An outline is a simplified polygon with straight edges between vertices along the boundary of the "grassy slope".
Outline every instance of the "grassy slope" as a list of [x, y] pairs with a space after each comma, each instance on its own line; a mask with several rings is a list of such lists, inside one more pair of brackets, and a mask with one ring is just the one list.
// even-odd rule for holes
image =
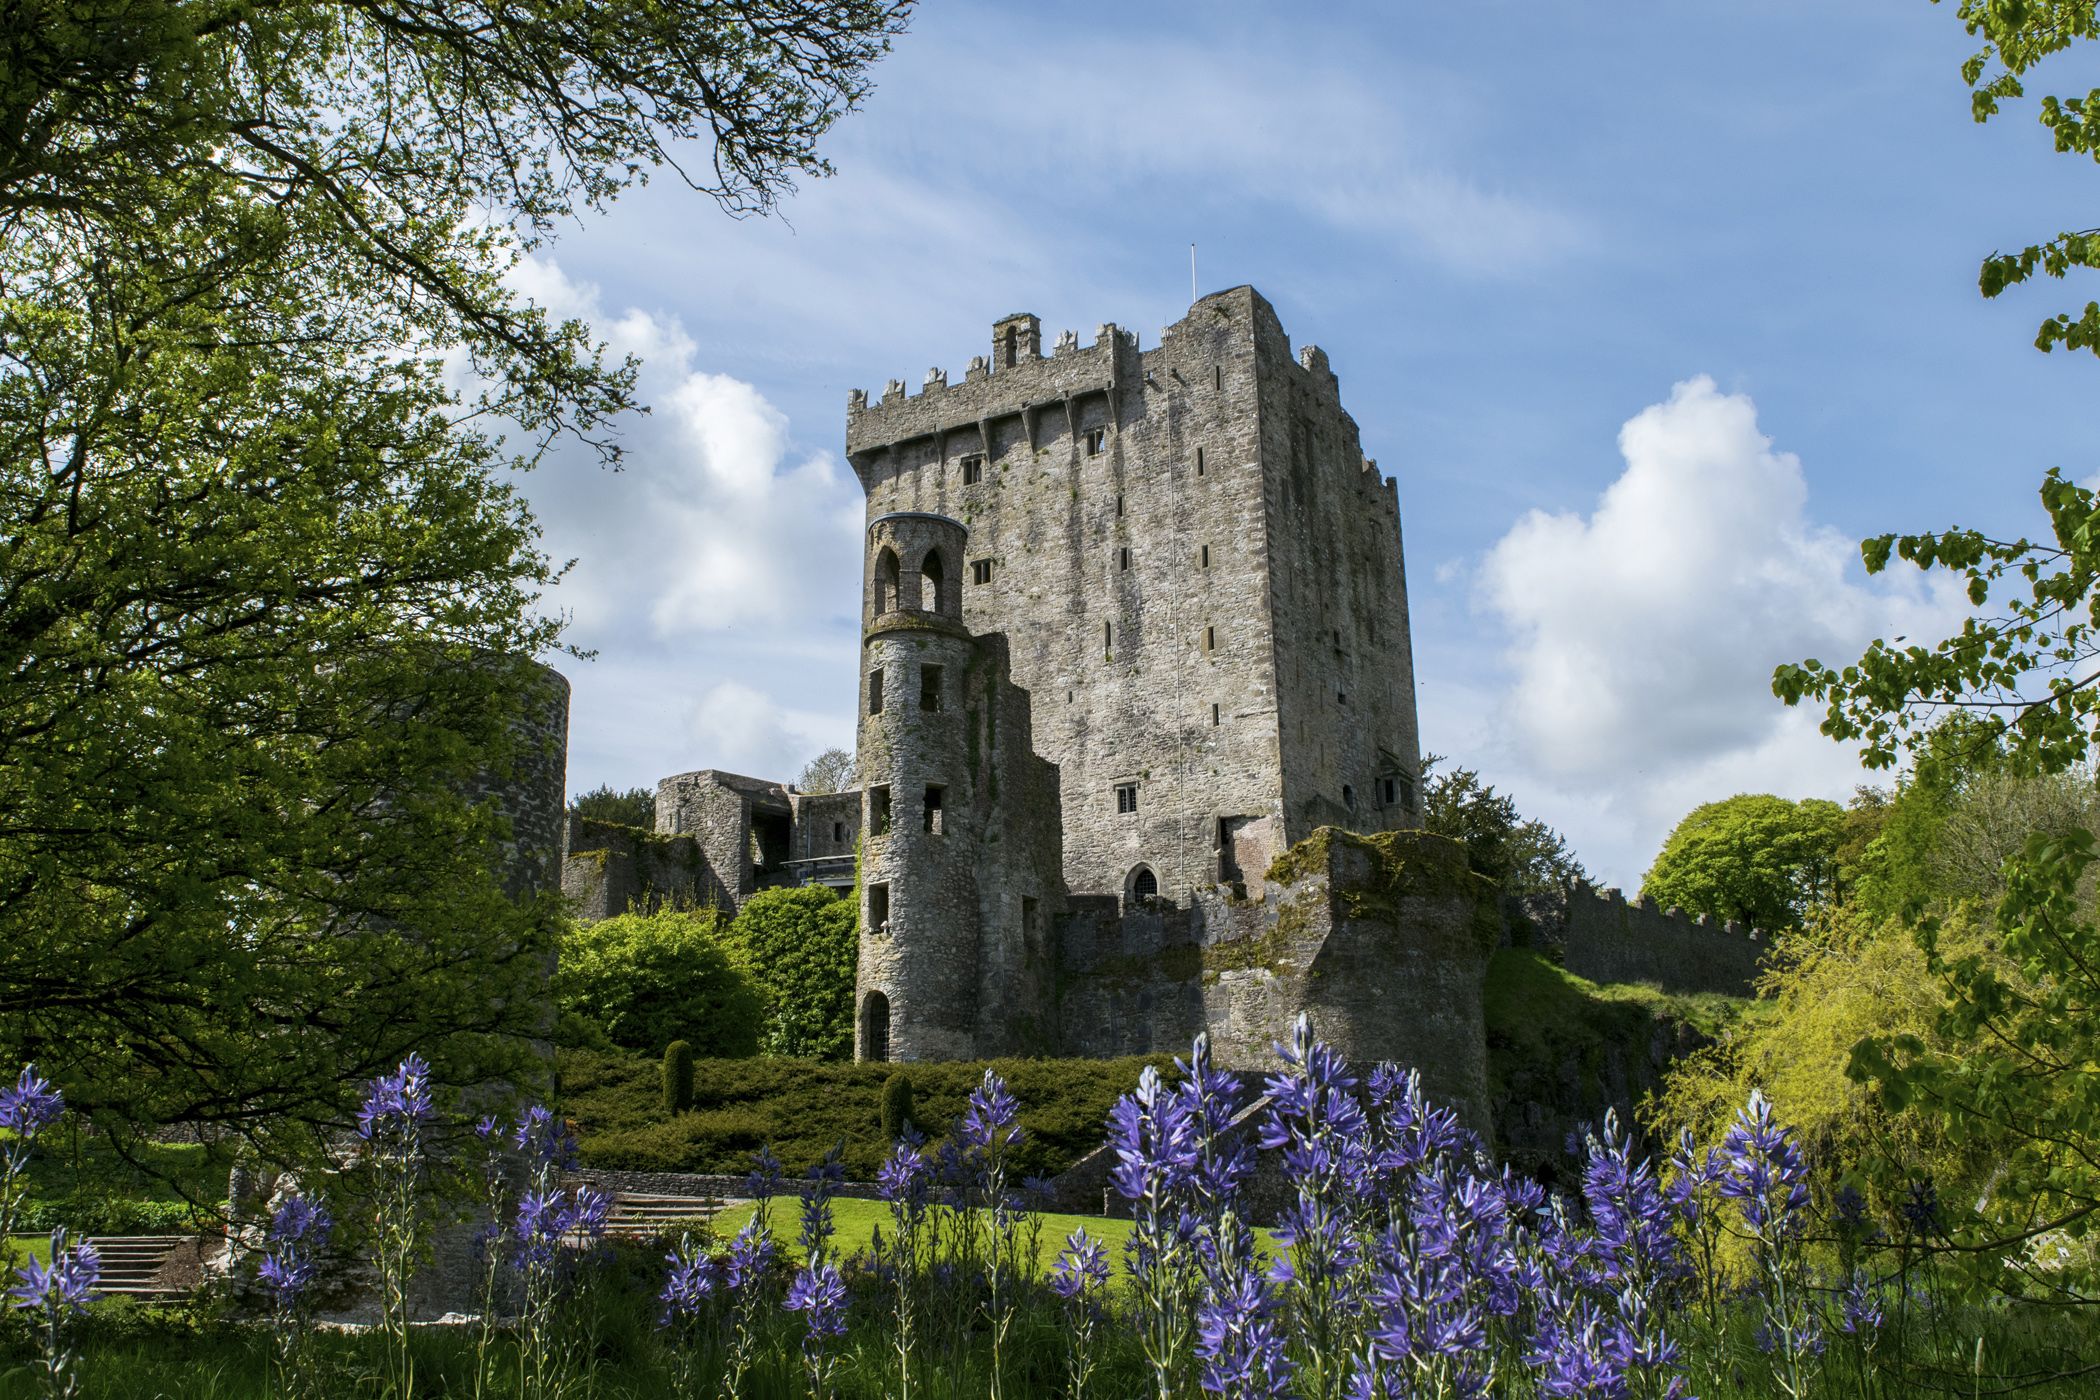
[[[769, 1143], [791, 1172], [800, 1172], [836, 1143], [844, 1143], [847, 1172], [855, 1179], [870, 1180], [886, 1149], [879, 1124], [882, 1084], [898, 1066], [769, 1059], [696, 1061], [693, 1109], [674, 1118], [662, 1108], [656, 1060], [618, 1053], [567, 1050], [560, 1059], [562, 1110], [577, 1123], [585, 1166], [626, 1169], [743, 1172], [757, 1148]], [[929, 1130], [954, 1122], [988, 1066], [1000, 1072], [1020, 1102], [1026, 1138], [1011, 1162], [1015, 1178], [1053, 1174], [1099, 1144], [1107, 1111], [1117, 1097], [1134, 1086], [1145, 1059], [1115, 1060], [1012, 1060], [903, 1066], [914, 1086], [916, 1121]]]

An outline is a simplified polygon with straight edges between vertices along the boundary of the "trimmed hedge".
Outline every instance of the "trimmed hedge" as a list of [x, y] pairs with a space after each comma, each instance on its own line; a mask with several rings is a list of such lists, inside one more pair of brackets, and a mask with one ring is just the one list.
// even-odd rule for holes
[[[883, 1090], [896, 1065], [775, 1059], [695, 1059], [691, 1110], [673, 1117], [664, 1113], [658, 1060], [616, 1052], [565, 1050], [559, 1055], [562, 1112], [577, 1123], [583, 1165], [603, 1169], [742, 1173], [758, 1147], [769, 1144], [792, 1173], [808, 1168], [836, 1143], [843, 1142], [849, 1176], [870, 1181], [889, 1146], [881, 1130]], [[1107, 1060], [1014, 1060], [912, 1064], [913, 1116], [923, 1131], [945, 1131], [959, 1117], [987, 1067], [1000, 1073], [1018, 1099], [1027, 1139], [1013, 1156], [1014, 1176], [1053, 1175], [1102, 1143], [1107, 1112], [1117, 1097], [1133, 1088], [1145, 1063], [1169, 1070], [1172, 1056]]]

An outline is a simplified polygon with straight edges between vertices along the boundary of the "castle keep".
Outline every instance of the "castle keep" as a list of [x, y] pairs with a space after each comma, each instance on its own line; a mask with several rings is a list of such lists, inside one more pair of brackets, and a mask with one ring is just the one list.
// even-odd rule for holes
[[1007, 316], [958, 381], [935, 369], [915, 394], [893, 379], [879, 399], [849, 395], [845, 450], [867, 496], [855, 793], [815, 795], [710, 769], [663, 780], [653, 836], [572, 819], [564, 884], [586, 918], [677, 895], [732, 906], [766, 883], [830, 883], [860, 890], [857, 1054], [866, 1059], [966, 1058], [1011, 1053], [1117, 1054], [1180, 1048], [1208, 1029], [1224, 1063], [1261, 1064], [1300, 1009], [1346, 1054], [1420, 1064], [1435, 1091], [1478, 1112], [1485, 1093], [1480, 979], [1503, 924], [1493, 896], [1452, 843], [1418, 832], [1419, 750], [1397, 485], [1366, 458], [1323, 351], [1293, 348], [1268, 301], [1244, 286], [1202, 298], [1149, 349], [1112, 324], [1083, 347], [1069, 331], [1045, 351], [1034, 315]]

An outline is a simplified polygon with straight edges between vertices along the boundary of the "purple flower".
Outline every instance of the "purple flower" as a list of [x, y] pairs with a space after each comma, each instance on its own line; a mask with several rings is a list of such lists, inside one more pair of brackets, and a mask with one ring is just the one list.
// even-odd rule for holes
[[1295, 1367], [1287, 1355], [1286, 1337], [1276, 1320], [1277, 1302], [1274, 1292], [1259, 1274], [1249, 1271], [1228, 1280], [1218, 1280], [1206, 1291], [1197, 1308], [1195, 1355], [1202, 1364], [1199, 1383], [1204, 1391], [1252, 1400], [1266, 1400], [1287, 1394]]
[[722, 1291], [728, 1294], [736, 1294], [762, 1284], [774, 1255], [774, 1247], [770, 1235], [760, 1232], [755, 1215], [737, 1234], [722, 1259], [719, 1278]]
[[1052, 1269], [1049, 1286], [1057, 1296], [1069, 1302], [1084, 1304], [1091, 1302], [1108, 1283], [1110, 1268], [1102, 1241], [1090, 1237], [1082, 1226], [1069, 1236]]
[[1147, 1065], [1141, 1073], [1137, 1089], [1119, 1099], [1109, 1113], [1108, 1141], [1118, 1160], [1110, 1175], [1111, 1184], [1126, 1200], [1162, 1203], [1192, 1179], [1200, 1143], [1186, 1098], [1166, 1090], [1155, 1068]]
[[1806, 1163], [1792, 1137], [1792, 1130], [1778, 1126], [1769, 1103], [1760, 1090], [1752, 1090], [1747, 1107], [1739, 1112], [1722, 1145], [1723, 1166], [1718, 1188], [1721, 1196], [1736, 1200], [1748, 1230], [1761, 1239], [1778, 1239], [1797, 1233], [1809, 1199]]
[[1898, 1207], [1898, 1212], [1910, 1233], [1925, 1239], [1938, 1231], [1940, 1207], [1935, 1184], [1930, 1178], [1920, 1178], [1909, 1183], [1904, 1199]]
[[35, 1065], [31, 1063], [23, 1066], [14, 1085], [0, 1091], [0, 1128], [25, 1141], [34, 1139], [60, 1117], [64, 1109], [63, 1096], [35, 1073]]
[[966, 1152], [993, 1153], [1022, 1142], [1023, 1132], [1018, 1126], [1018, 1104], [1001, 1077], [987, 1069], [978, 1088], [970, 1095], [965, 1113], [958, 1124], [956, 1136]]
[[1656, 1181], [1647, 1159], [1634, 1160], [1631, 1138], [1619, 1128], [1615, 1112], [1608, 1110], [1601, 1135], [1590, 1142], [1582, 1189], [1602, 1252], [1605, 1282], [1616, 1288], [1631, 1285], [1642, 1288], [1682, 1275], [1687, 1269], [1674, 1228], [1678, 1213]]
[[304, 1197], [292, 1195], [280, 1202], [267, 1233], [268, 1250], [258, 1267], [258, 1277], [269, 1290], [274, 1304], [283, 1313], [294, 1310], [318, 1273], [320, 1252], [325, 1248], [334, 1223], [325, 1208]]
[[529, 1105], [519, 1118], [511, 1135], [512, 1144], [537, 1166], [562, 1170], [573, 1169], [577, 1160], [577, 1146], [567, 1124], [542, 1105]]
[[665, 1258], [669, 1267], [665, 1284], [659, 1296], [661, 1307], [659, 1326], [669, 1326], [676, 1322], [690, 1322], [698, 1317], [706, 1303], [716, 1292], [717, 1277], [715, 1260], [688, 1237]]
[[428, 1079], [431, 1067], [419, 1056], [412, 1053], [400, 1065], [395, 1074], [380, 1076], [372, 1081], [358, 1114], [357, 1134], [367, 1142], [379, 1143], [384, 1139], [391, 1145], [413, 1146], [418, 1129], [432, 1115], [433, 1107]]
[[816, 1347], [824, 1339], [845, 1336], [846, 1293], [842, 1278], [835, 1265], [824, 1264], [799, 1269], [790, 1287], [784, 1306], [789, 1310], [804, 1313], [807, 1329], [806, 1347]]
[[1848, 1335], [1859, 1336], [1877, 1331], [1884, 1320], [1879, 1292], [1863, 1269], [1855, 1268], [1840, 1298], [1840, 1330]]
[[16, 1285], [7, 1291], [17, 1309], [41, 1310], [52, 1319], [84, 1309], [99, 1278], [101, 1265], [98, 1249], [87, 1241], [68, 1249], [64, 1227], [52, 1231], [48, 1264], [33, 1258], [16, 1270]]

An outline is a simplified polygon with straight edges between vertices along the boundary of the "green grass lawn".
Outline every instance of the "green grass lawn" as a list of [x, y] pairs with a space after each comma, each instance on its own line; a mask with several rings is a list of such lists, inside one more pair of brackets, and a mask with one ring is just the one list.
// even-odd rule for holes
[[[1095, 1216], [1043, 1212], [1033, 1218], [1039, 1223], [1036, 1255], [1039, 1272], [1047, 1274], [1071, 1233], [1083, 1227], [1090, 1237], [1101, 1240], [1107, 1248], [1112, 1265], [1120, 1266], [1122, 1251], [1131, 1229], [1131, 1221]], [[850, 1256], [870, 1246], [875, 1228], [880, 1225], [887, 1236], [892, 1226], [888, 1205], [878, 1201], [843, 1199], [832, 1202], [835, 1227], [834, 1247], [841, 1255]], [[798, 1259], [804, 1254], [798, 1245], [800, 1202], [792, 1198], [775, 1198], [767, 1218], [785, 1250]], [[750, 1221], [755, 1207], [748, 1204], [727, 1209], [717, 1220], [716, 1229], [725, 1240]]]

